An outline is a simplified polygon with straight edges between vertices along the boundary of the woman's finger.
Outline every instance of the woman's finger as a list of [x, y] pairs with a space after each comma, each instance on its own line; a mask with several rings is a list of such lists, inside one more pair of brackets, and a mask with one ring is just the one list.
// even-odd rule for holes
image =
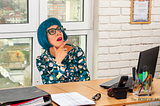
[[63, 41], [63, 44], [58, 48], [63, 48], [66, 44], [68, 41], [67, 39], [64, 43]]

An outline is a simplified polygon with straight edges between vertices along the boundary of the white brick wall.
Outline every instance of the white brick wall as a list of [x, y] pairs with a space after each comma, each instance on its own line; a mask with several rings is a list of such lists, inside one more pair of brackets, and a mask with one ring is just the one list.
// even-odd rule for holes
[[111, 15], [120, 15], [120, 8], [99, 8], [99, 15], [108, 15], [106, 16]]
[[99, 30], [104, 31], [116, 31], [120, 30], [121, 25], [119, 24], [100, 24], [99, 26]]
[[100, 0], [99, 3], [99, 7], [109, 7], [110, 1], [104, 0]]
[[[98, 57], [98, 77], [100, 78], [104, 78], [115, 77], [121, 75], [131, 75], [132, 73], [131, 74], [132, 67], [137, 67], [138, 60], [139, 56], [139, 52], [156, 46], [160, 46], [160, 1], [158, 0], [152, 0], [151, 17], [151, 23], [149, 24], [130, 24], [130, 12], [131, 0], [99, 0], [99, 30], [98, 28], [99, 33], [99, 37], [98, 42], [99, 42]], [[160, 56], [159, 56], [157, 64], [155, 77], [160, 79]]]
[[122, 24], [122, 30], [131, 30], [129, 31], [134, 30], [141, 30], [142, 26], [137, 24], [132, 24], [126, 23], [128, 24]]
[[130, 31], [119, 31], [115, 32], [110, 32], [110, 38], [114, 38], [114, 39], [118, 38], [123, 39], [124, 38], [128, 38], [132, 37], [132, 32]]
[[119, 46], [120, 44], [120, 40], [118, 39], [99, 39], [99, 46]]
[[118, 7], [116, 8], [125, 7], [130, 7], [130, 1], [118, 1], [120, 0], [116, 1], [118, 0], [115, 1], [111, 0], [111, 4], [110, 7]]
[[[105, 39], [103, 38], [109, 38], [109, 32], [99, 32], [99, 38]], [[156, 33], [156, 32], [155, 31], [155, 33]]]
[[122, 14], [123, 15], [128, 15], [129, 17], [130, 13], [130, 8], [121, 8]]
[[128, 16], [111, 16], [110, 19], [111, 19], [111, 23], [121, 23], [130, 22], [129, 19], [130, 21], [130, 17]]

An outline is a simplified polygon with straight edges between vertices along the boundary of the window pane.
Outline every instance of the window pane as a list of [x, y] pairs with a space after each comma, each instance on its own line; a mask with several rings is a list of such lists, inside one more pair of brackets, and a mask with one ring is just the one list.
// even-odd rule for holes
[[32, 49], [31, 51], [32, 43], [32, 38], [16, 38], [14, 39], [11, 38], [7, 39], [0, 39], [0, 89], [5, 88], [15, 87], [24, 86], [31, 86], [31, 57]]
[[84, 8], [83, 4], [83, 0], [48, 0], [47, 4], [48, 14], [48, 18], [53, 17], [54, 17], [58, 19], [62, 22], [67, 21], [83, 21], [83, 9], [84, 11], [83, 7]]
[[27, 11], [28, 7], [27, 9], [28, 0], [0, 0], [0, 22], [1, 24], [10, 23], [28, 23], [28, 17], [27, 19], [28, 9]]
[[87, 43], [86, 40], [87, 42], [86, 35], [71, 35], [69, 36], [68, 37], [68, 44], [74, 44], [72, 45], [81, 47], [85, 54], [86, 56], [87, 52], [86, 54], [87, 47]]

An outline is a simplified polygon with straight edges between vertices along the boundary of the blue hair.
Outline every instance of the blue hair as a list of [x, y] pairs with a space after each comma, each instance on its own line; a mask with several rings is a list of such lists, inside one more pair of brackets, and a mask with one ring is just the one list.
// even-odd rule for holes
[[[51, 26], [55, 25], [62, 26], [60, 21], [58, 19], [54, 18], [49, 18], [47, 19], [41, 23], [39, 27], [38, 26], [37, 35], [39, 44], [43, 47], [43, 49], [47, 50], [51, 47], [53, 47], [53, 45], [51, 45], [48, 41], [47, 33], [46, 30]], [[64, 41], [66, 41], [68, 37], [67, 36], [65, 32], [63, 31], [65, 30], [62, 30]]]

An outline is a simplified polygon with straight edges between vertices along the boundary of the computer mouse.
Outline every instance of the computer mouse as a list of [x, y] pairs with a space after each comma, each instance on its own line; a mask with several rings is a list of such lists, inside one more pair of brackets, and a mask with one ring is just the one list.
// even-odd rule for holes
[[113, 88], [109, 88], [107, 91], [108, 93], [106, 94], [110, 97], [114, 97], [115, 96], [114, 93]]

